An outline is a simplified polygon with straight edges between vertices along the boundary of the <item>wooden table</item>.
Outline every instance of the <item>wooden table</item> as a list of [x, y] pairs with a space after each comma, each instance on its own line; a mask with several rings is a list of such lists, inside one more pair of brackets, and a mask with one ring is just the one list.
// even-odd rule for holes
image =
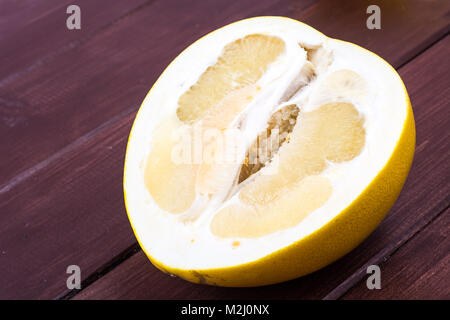
[[[129, 0], [125, 1], [95, 0], [0, 0], [0, 298], [63, 299], [243, 299], [248, 298], [279, 299], [385, 299], [450, 298], [449, 184], [450, 178], [449, 95], [450, 53], [449, 22], [450, 2], [438, 0], [385, 1], [279, 0]], [[258, 288], [224, 288], [196, 285], [165, 275], [152, 266], [138, 245], [128, 222], [123, 202], [122, 179], [125, 149], [130, 128], [140, 104], [149, 89], [170, 61], [194, 40], [219, 27], [242, 18], [262, 15], [282, 15], [304, 21], [327, 35], [356, 43], [378, 54], [392, 64], [402, 76], [411, 98], [417, 126], [417, 146], [412, 170], [398, 201], [376, 231], [357, 248], [333, 264], [311, 275], [281, 284]], [[366, 286], [366, 267], [377, 263], [381, 268], [382, 290], [368, 290]], [[79, 265], [82, 271], [82, 290], [69, 290], [66, 285], [67, 265]], [[81, 7], [81, 30], [66, 29], [67, 6], [74, 3]], [[366, 9], [372, 3], [381, 7], [381, 30], [368, 30]]]

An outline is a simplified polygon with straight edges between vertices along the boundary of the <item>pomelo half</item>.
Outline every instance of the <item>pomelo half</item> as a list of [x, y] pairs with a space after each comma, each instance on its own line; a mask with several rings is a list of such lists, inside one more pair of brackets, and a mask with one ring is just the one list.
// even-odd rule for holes
[[208, 34], [183, 51], [167, 68], [147, 95], [138, 113], [129, 137], [124, 172], [124, 191], [128, 216], [139, 243], [153, 264], [161, 270], [193, 282], [224, 286], [258, 286], [289, 280], [315, 271], [334, 261], [354, 248], [375, 229], [396, 200], [408, 174], [413, 158], [415, 143], [415, 126], [408, 94], [397, 72], [380, 57], [354, 44], [329, 38], [303, 23], [283, 17], [257, 17], [236, 22]]

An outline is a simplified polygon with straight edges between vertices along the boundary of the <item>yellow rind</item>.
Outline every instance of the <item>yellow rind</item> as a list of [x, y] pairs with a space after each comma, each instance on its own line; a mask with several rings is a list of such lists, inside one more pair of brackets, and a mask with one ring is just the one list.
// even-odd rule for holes
[[[393, 205], [399, 195], [411, 167], [415, 148], [415, 124], [411, 104], [406, 89], [403, 84], [407, 112], [402, 131], [394, 150], [384, 167], [372, 181], [350, 205], [322, 227], [303, 238], [258, 260], [243, 264], [223, 268], [192, 270], [187, 270], [170, 267], [155, 259], [148, 253], [142, 244], [133, 226], [127, 209], [128, 216], [134, 232], [143, 250], [154, 265], [163, 272], [178, 276], [188, 281], [196, 283], [230, 287], [246, 287], [266, 285], [290, 280], [313, 272], [322, 268], [338, 259], [353, 249], [365, 239], [379, 224]], [[402, 80], [391, 66], [379, 56], [369, 51], [390, 66], [402, 84]], [[124, 187], [125, 205], [127, 207], [126, 191]], [[125, 159], [124, 180], [127, 171]], [[133, 133], [133, 127], [130, 134], [130, 139]], [[358, 47], [362, 50], [368, 50]]]

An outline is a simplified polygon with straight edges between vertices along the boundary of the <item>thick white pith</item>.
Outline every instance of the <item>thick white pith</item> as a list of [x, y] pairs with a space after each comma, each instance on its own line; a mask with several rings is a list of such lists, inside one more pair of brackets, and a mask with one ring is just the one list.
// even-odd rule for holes
[[[176, 268], [187, 269], [203, 269], [230, 266], [256, 260], [296, 241], [324, 225], [350, 204], [373, 179], [389, 158], [399, 137], [406, 114], [406, 106], [402, 84], [397, 75], [386, 63], [376, 56], [356, 46], [327, 38], [313, 29], [292, 20], [281, 18], [259, 18], [237, 22], [203, 38], [182, 53], [163, 74], [145, 100], [135, 122], [128, 146], [124, 184], [127, 198], [127, 207], [130, 219], [141, 244], [147, 252], [157, 260]], [[155, 204], [145, 187], [142, 172], [152, 145], [153, 130], [162, 119], [176, 112], [178, 97], [195, 82], [206, 67], [215, 63], [225, 44], [248, 35], [256, 33], [278, 36], [285, 41], [287, 50], [285, 55], [265, 73], [261, 81], [263, 87], [267, 87], [277, 78], [276, 85], [272, 89], [282, 91], [295, 77], [306, 61], [306, 55], [298, 43], [311, 47], [322, 46], [333, 52], [333, 60], [326, 73], [344, 69], [354, 70], [365, 80], [369, 87], [368, 93], [363, 100], [358, 99], [347, 101], [354, 105], [365, 119], [366, 143], [361, 153], [353, 160], [335, 165], [330, 163], [323, 175], [331, 181], [334, 192], [324, 205], [310, 214], [297, 226], [254, 239], [220, 238], [213, 235], [209, 227], [213, 214], [192, 224], [180, 223], [178, 216], [163, 211]], [[264, 105], [248, 118], [255, 119], [249, 127], [249, 132], [258, 132], [273, 112], [273, 106], [278, 104], [278, 96], [269, 90], [264, 90], [263, 95], [252, 102], [265, 101]], [[319, 79], [288, 103], [302, 101], [322, 84]], [[318, 107], [323, 101], [302, 104], [303, 111], [311, 111]], [[240, 246], [232, 244], [239, 240]], [[268, 112], [263, 111], [265, 105]]]

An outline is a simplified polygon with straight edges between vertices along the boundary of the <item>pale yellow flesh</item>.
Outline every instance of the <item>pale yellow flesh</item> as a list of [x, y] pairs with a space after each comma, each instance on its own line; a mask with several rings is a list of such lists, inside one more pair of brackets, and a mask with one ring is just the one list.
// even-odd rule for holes
[[256, 83], [261, 77], [267, 69], [270, 64], [276, 60], [285, 49], [285, 44], [280, 38], [276, 37], [260, 35], [250, 35], [226, 45], [221, 56], [215, 64], [207, 69], [193, 86], [180, 97], [177, 113], [180, 120], [186, 122], [198, 120], [204, 116], [209, 109], [214, 107], [226, 96], [233, 91]]
[[153, 145], [149, 157], [151, 160], [146, 163], [144, 180], [146, 187], [156, 203], [164, 210], [173, 213], [180, 213], [188, 209], [191, 205], [195, 198], [195, 188], [196, 170], [194, 164], [184, 163], [177, 164], [173, 160], [173, 154], [176, 150], [175, 147], [178, 142], [173, 138], [173, 133], [180, 125], [178, 119], [173, 117], [163, 120], [157, 128]]

